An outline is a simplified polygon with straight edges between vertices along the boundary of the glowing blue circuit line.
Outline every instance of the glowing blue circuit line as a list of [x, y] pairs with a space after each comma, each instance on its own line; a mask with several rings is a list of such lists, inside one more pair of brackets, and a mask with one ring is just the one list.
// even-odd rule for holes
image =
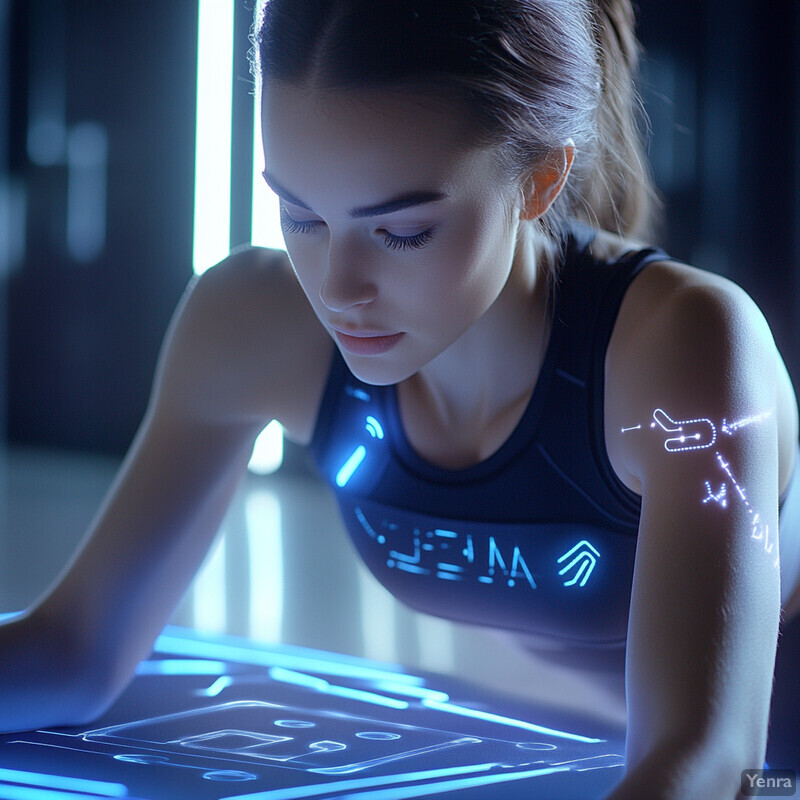
[[88, 795], [81, 793], [66, 792], [50, 789], [45, 789], [27, 786], [20, 786], [4, 784], [0, 783], [0, 796], [5, 800], [99, 800], [104, 796], [95, 794]]
[[202, 694], [207, 697], [217, 697], [225, 689], [232, 685], [235, 682], [231, 676], [226, 675], [219, 678], [210, 686], [206, 689], [202, 691]]
[[[714, 445], [717, 437], [716, 428], [711, 419], [703, 418], [677, 421], [670, 418], [660, 407], [653, 412], [653, 428], [657, 423], [666, 433], [678, 433], [682, 435], [664, 440], [664, 448], [669, 452], [680, 452], [689, 450], [706, 449]], [[703, 444], [686, 444], [687, 440], [700, 441], [702, 437], [700, 433], [687, 435], [683, 433], [685, 425], [689, 425], [695, 423], [705, 423], [711, 427], [711, 441]]]
[[[77, 793], [91, 793], [96, 799], [98, 795], [108, 797], [128, 797], [128, 790], [126, 785], [43, 773], [39, 773], [0, 768], [0, 782], [15, 784], [24, 784], [25, 791], [32, 792], [38, 791], [31, 786]], [[7, 797], [8, 786], [3, 786], [1, 797]], [[46, 795], [33, 795], [29, 794], [24, 797], [42, 796]], [[73, 798], [76, 796], [70, 793], [69, 797]], [[65, 796], [59, 792], [58, 797]]]
[[[425, 680], [421, 677], [405, 674], [401, 665], [388, 665], [384, 668], [366, 666], [365, 660], [354, 657], [302, 648], [301, 653], [274, 652], [240, 644], [221, 641], [209, 641], [191, 636], [191, 630], [185, 635], [171, 633], [180, 629], [169, 625], [155, 642], [156, 652], [174, 655], [207, 657], [211, 656], [226, 661], [265, 667], [281, 667], [340, 677], [360, 678], [367, 680], [387, 680], [419, 686], [425, 685]], [[280, 646], [284, 651], [287, 646]]]
[[452, 792], [460, 790], [536, 777], [556, 773], [569, 771], [569, 767], [548, 767], [538, 769], [499, 775], [488, 775], [442, 781], [438, 783], [411, 787], [398, 787], [357, 794], [339, 795], [337, 800], [346, 800], [350, 798], [362, 800], [406, 800], [407, 798], [424, 797], [445, 792]]
[[719, 492], [715, 494], [713, 493], [710, 481], [705, 481], [705, 485], [707, 490], [707, 496], [701, 501], [705, 504], [712, 501], [717, 502], [721, 507], [726, 508], [727, 506], [727, 484], [722, 483]]
[[759, 422], [770, 417], [772, 412], [768, 411], [769, 412], [763, 412], [757, 415], [746, 417], [731, 423], [727, 423], [726, 419], [723, 418], [722, 422], [721, 429], [725, 434], [731, 435], [740, 428]]
[[461, 716], [493, 722], [556, 737], [587, 743], [599, 743], [606, 740], [583, 736], [545, 727], [531, 723], [454, 704], [424, 699], [422, 705], [429, 708], [455, 714]]
[[385, 537], [379, 536], [369, 523], [361, 508], [357, 506], [354, 509], [354, 513], [358, 521], [369, 535], [381, 543], [385, 542]]
[[225, 675], [228, 670], [227, 666], [224, 662], [216, 660], [192, 659], [159, 659], [143, 661], [137, 664], [136, 675], [192, 675], [215, 676]]
[[335, 481], [338, 487], [342, 488], [348, 483], [353, 474], [363, 461], [366, 455], [366, 449], [363, 445], [359, 445], [353, 453], [347, 460], [336, 475]]
[[276, 681], [305, 687], [325, 694], [345, 697], [359, 701], [381, 706], [404, 710], [409, 707], [409, 702], [391, 698], [375, 693], [331, 684], [326, 680], [294, 671], [277, 667], [269, 670], [269, 677]]
[[429, 781], [441, 778], [487, 771], [498, 766], [497, 761], [483, 764], [428, 770], [384, 776], [343, 780], [301, 787], [285, 788], [223, 798], [220, 800], [301, 800], [322, 795], [407, 782]]

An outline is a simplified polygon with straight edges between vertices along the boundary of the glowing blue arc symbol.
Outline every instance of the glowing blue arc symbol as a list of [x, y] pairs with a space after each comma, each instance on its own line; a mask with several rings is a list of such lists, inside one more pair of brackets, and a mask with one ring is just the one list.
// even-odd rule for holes
[[370, 415], [366, 417], [366, 429], [373, 438], [382, 439], [384, 438], [384, 432], [381, 425], [375, 417]]

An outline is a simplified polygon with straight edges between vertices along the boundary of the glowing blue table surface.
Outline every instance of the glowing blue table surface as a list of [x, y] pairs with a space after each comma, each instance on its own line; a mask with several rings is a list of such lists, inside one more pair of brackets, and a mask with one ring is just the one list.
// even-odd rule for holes
[[588, 800], [602, 797], [622, 776], [624, 732], [592, 719], [512, 700], [446, 676], [406, 672], [403, 668], [343, 655], [287, 646], [265, 647], [240, 638], [202, 635], [188, 629], [166, 628], [150, 660], [142, 662], [131, 685], [107, 714], [86, 729], [61, 728], [0, 736], [0, 797], [4, 800], [82, 800], [115, 797], [144, 800], [295, 800], [300, 798], [382, 800], [436, 796], [466, 798], [540, 798], [544, 800]]

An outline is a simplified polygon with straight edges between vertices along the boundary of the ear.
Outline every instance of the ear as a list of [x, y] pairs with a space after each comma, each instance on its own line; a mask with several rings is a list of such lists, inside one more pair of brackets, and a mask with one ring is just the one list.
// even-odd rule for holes
[[525, 189], [524, 205], [520, 218], [526, 220], [533, 220], [539, 218], [547, 211], [563, 189], [573, 164], [575, 149], [573, 139], [568, 139], [564, 146], [555, 150], [551, 154], [536, 170], [530, 178]]

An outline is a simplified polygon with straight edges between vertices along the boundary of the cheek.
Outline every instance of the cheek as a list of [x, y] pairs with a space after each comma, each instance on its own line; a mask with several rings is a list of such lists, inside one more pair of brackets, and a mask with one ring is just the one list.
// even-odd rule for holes
[[452, 296], [460, 299], [464, 311], [484, 310], [496, 297], [505, 284], [511, 267], [514, 247], [514, 236], [506, 215], [499, 210], [486, 211], [479, 209], [470, 214], [464, 216], [453, 236], [442, 275], [448, 286], [443, 288]]

